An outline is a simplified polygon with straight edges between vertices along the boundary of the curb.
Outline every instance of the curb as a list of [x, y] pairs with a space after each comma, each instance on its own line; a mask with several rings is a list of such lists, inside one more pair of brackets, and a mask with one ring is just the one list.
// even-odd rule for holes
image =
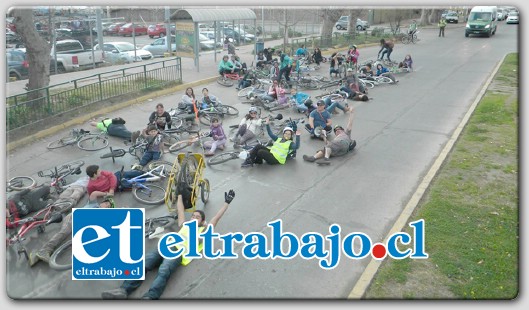
[[[386, 243], [389, 237], [393, 234], [402, 231], [417, 206], [426, 192], [435, 176], [456, 142], [478, 104], [480, 102], [507, 55], [504, 55], [503, 59], [498, 63], [488, 78], [469, 109], [433, 164], [423, 179], [388, 233], [382, 242]], [[383, 261], [372, 259], [371, 260], [349, 294], [347, 299], [362, 299]]]
[[35, 141], [54, 134], [71, 126], [81, 124], [95, 117], [121, 109], [132, 105], [141, 103], [146, 100], [171, 94], [189, 87], [193, 87], [215, 81], [217, 76], [212, 77], [196, 81], [178, 85], [170, 88], [158, 91], [130, 100], [119, 103], [99, 110], [95, 112], [79, 116], [61, 124], [42, 130], [35, 134], [7, 144], [6, 149], [8, 152], [13, 150], [18, 147], [20, 147]]

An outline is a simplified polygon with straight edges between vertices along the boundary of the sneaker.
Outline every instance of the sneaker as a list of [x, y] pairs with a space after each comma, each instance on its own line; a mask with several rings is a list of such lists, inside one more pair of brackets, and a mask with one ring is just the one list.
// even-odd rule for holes
[[140, 298], [143, 300], [153, 300], [153, 298], [147, 295], [144, 295]]
[[102, 299], [127, 299], [127, 294], [124, 288], [118, 288], [118, 289], [110, 290], [102, 292], [101, 297], [102, 295]]
[[315, 162], [319, 165], [330, 165], [330, 159], [328, 158], [322, 158], [317, 161]]
[[247, 159], [248, 160], [245, 160], [241, 166], [241, 168], [253, 167], [253, 162], [251, 160]]
[[131, 169], [134, 170], [142, 171], [143, 168], [144, 167], [138, 164], [133, 164], [135, 165], [132, 165]]
[[314, 156], [303, 155], [303, 159], [306, 161], [311, 162], [315, 162], [316, 160]]
[[28, 262], [30, 267], [33, 267], [36, 263], [40, 261], [40, 258], [36, 256], [36, 254], [35, 252], [31, 252], [29, 255], [29, 259]]
[[40, 250], [36, 252], [35, 255], [37, 258], [47, 263], [49, 263], [50, 259], [50, 253], [42, 250]]
[[208, 152], [210, 151], [204, 153], [204, 155], [208, 157], [210, 157], [214, 155], [214, 153], [212, 152]]

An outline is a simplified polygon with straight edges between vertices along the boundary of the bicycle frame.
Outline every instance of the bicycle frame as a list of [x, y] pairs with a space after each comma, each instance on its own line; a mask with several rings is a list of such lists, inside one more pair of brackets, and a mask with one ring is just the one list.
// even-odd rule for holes
[[[136, 186], [144, 189], [148, 189], [147, 186], [143, 185], [142, 183], [157, 181], [161, 179], [163, 177], [165, 177], [165, 167], [162, 165], [159, 166], [139, 176], [135, 177], [131, 179], [122, 179], [121, 182], [125, 182], [129, 185]], [[160, 174], [161, 175], [155, 175], [154, 173], [156, 172]]]

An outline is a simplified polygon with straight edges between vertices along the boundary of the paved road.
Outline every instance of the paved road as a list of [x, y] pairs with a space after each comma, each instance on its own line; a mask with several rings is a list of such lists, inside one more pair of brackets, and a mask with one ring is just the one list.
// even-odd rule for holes
[[[518, 51], [518, 26], [501, 23], [495, 36], [491, 38], [465, 38], [462, 27], [448, 28], [445, 38], [438, 38], [436, 30], [421, 30], [421, 41], [414, 45], [397, 45], [391, 58], [399, 60], [409, 53], [415, 61], [415, 72], [399, 76], [399, 84], [375, 88], [369, 94], [375, 99], [366, 103], [351, 102], [356, 108], [356, 118], [352, 129], [359, 145], [353, 153], [333, 160], [331, 167], [320, 167], [302, 161], [301, 155], [310, 154], [321, 147], [321, 143], [312, 140], [304, 133], [298, 158], [281, 167], [260, 166], [244, 170], [239, 167], [240, 162], [233, 161], [217, 167], [208, 167], [206, 174], [213, 186], [210, 201], [205, 209], [207, 216], [212, 217], [221, 205], [223, 192], [231, 188], [236, 190], [237, 196], [218, 226], [218, 232], [262, 232], [269, 236], [268, 221], [283, 219], [284, 229], [300, 236], [306, 232], [317, 232], [326, 235], [332, 222], [341, 225], [343, 236], [356, 230], [365, 233], [375, 240], [383, 239], [420, 181], [460, 121], [493, 68], [506, 53]], [[323, 271], [316, 260], [305, 260], [298, 257], [291, 260], [234, 260], [198, 261], [175, 271], [162, 298], [346, 298], [368, 262], [367, 259], [355, 261], [343, 257], [336, 269]], [[117, 287], [118, 281], [85, 282], [69, 280], [71, 274], [56, 272], [41, 264], [31, 269], [9, 249], [7, 253], [7, 288], [9, 296], [32, 298], [99, 298], [102, 290]], [[115, 162], [98, 158], [101, 152], [90, 153], [75, 149], [48, 151], [44, 145], [60, 134], [8, 154], [8, 176], [23, 175], [36, 175], [36, 171], [77, 157], [88, 163], [98, 163], [104, 169], [114, 171], [133, 162], [129, 156]], [[127, 126], [132, 129], [142, 128], [156, 103], [161, 102], [168, 107], [175, 106], [182, 94], [178, 93], [155, 99], [114, 113], [127, 119]], [[234, 89], [226, 89], [214, 83], [206, 86], [226, 103], [234, 105], [243, 112], [248, 107], [237, 102]], [[116, 196], [120, 205], [138, 206], [129, 193]], [[379, 48], [373, 47], [360, 50], [362, 60], [374, 58]], [[184, 72], [184, 80], [189, 81], [207, 74], [191, 70]], [[160, 215], [166, 212], [164, 206], [147, 209], [147, 216]], [[342, 114], [333, 117], [333, 123], [344, 124], [347, 117]], [[28, 239], [28, 248], [36, 248], [38, 241], [36, 235]], [[51, 225], [42, 237], [47, 238], [59, 228]], [[140, 297], [147, 289], [146, 283], [131, 297]], [[226, 119], [225, 126], [238, 123], [242, 114], [238, 118]], [[117, 147], [122, 142], [112, 137], [112, 145]], [[152, 282], [152, 274], [147, 276], [147, 282]], [[175, 157], [168, 155], [165, 159], [170, 160]]]

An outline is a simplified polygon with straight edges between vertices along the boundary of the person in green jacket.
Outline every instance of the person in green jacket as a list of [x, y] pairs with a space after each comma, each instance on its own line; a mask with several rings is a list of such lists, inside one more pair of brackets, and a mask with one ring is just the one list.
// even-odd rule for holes
[[222, 75], [225, 73], [234, 73], [235, 69], [234, 64], [229, 61], [229, 57], [228, 55], [224, 55], [218, 66], [218, 70], [220, 75]]
[[438, 21], [439, 33], [439, 37], [444, 37], [444, 33], [445, 33], [444, 31], [447, 23], [445, 19], [446, 18], [441, 18], [439, 22]]
[[[99, 122], [91, 121], [90, 125], [95, 127], [104, 132], [108, 133], [109, 136], [114, 136], [122, 138], [131, 141], [133, 140], [131, 131], [126, 128], [124, 119], [118, 118], [106, 118]], [[138, 136], [140, 131], [137, 131]]]

